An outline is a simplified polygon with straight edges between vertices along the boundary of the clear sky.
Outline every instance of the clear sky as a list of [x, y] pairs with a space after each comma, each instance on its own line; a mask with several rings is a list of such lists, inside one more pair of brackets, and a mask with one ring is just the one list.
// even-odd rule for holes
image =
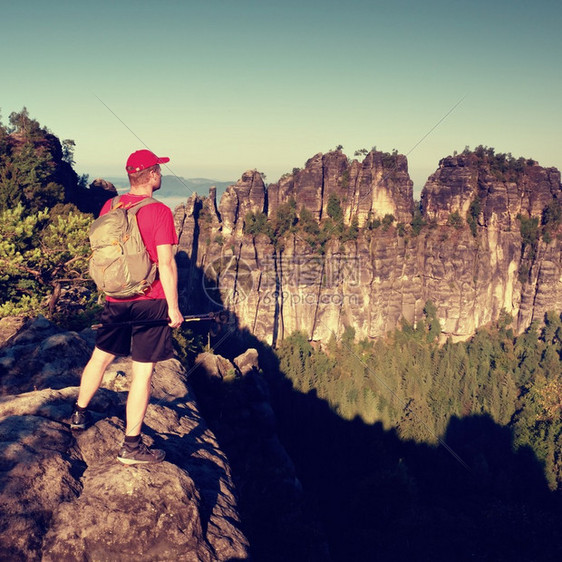
[[259, 169], [271, 183], [318, 152], [326, 152], [341, 144], [348, 157], [363, 147], [406, 154], [417, 194], [442, 157], [481, 144], [562, 169], [562, 5], [560, 1], [429, 0], [425, 2], [400, 0], [275, 0], [188, 0], [87, 2], [19, 0], [0, 7], [1, 112], [5, 124], [10, 113], [26, 106], [32, 116], [62, 139], [75, 139], [76, 170], [92, 178], [122, 175], [128, 153], [145, 145], [158, 154], [171, 157], [170, 171], [180, 176], [235, 180], [247, 169]]

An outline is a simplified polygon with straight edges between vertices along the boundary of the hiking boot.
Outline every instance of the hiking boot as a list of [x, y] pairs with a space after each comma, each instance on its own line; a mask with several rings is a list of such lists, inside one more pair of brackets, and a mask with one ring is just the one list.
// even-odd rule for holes
[[132, 450], [123, 445], [118, 454], [117, 459], [121, 463], [129, 465], [136, 464], [158, 463], [163, 461], [165, 457], [165, 452], [160, 449], [150, 449], [141, 440], [138, 446]]
[[91, 418], [89, 412], [86, 410], [82, 411], [75, 409], [70, 419], [70, 428], [72, 429], [83, 430], [91, 424]]

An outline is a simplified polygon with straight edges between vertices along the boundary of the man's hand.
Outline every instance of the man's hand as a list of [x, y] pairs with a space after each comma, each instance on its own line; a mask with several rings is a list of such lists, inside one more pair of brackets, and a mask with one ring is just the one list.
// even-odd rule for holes
[[176, 328], [180, 327], [184, 320], [183, 316], [179, 309], [180, 308], [176, 309], [173, 309], [168, 311], [168, 316], [170, 320], [168, 324], [171, 328]]

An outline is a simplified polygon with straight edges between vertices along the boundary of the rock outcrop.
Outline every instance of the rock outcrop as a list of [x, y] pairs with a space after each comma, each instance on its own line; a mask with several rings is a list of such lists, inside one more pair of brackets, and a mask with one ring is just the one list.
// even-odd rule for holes
[[249, 171], [244, 173], [236, 185], [229, 186], [221, 198], [218, 210], [219, 215], [222, 220], [222, 225], [223, 235], [230, 235], [233, 231], [240, 235], [244, 224], [244, 218], [248, 212], [258, 213], [265, 211], [265, 185], [259, 173], [255, 171]]
[[109, 368], [91, 406], [95, 423], [83, 432], [71, 432], [66, 422], [76, 399], [79, 376], [91, 349], [91, 333], [62, 332], [44, 319], [39, 318], [22, 325], [4, 318], [0, 323], [3, 339], [0, 343], [0, 511], [0, 558], [8, 560], [187, 560], [191, 561], [244, 560], [249, 559], [249, 544], [242, 530], [230, 467], [226, 457], [200, 414], [183, 367], [174, 359], [157, 364], [153, 381], [153, 395], [145, 421], [145, 440], [166, 450], [166, 459], [162, 464], [127, 467], [119, 464], [115, 459], [123, 436], [124, 406], [130, 371], [130, 359], [120, 359]]
[[[539, 166], [535, 161], [494, 154], [489, 148], [443, 159], [422, 192], [422, 214], [414, 217], [414, 203], [404, 155], [369, 152], [362, 162], [349, 160], [340, 150], [312, 157], [301, 171], [296, 169], [265, 189], [258, 172], [247, 172], [235, 186], [231, 186], [217, 207], [215, 198], [192, 198], [175, 210], [180, 236], [179, 265], [182, 303], [199, 312], [225, 305], [235, 313], [241, 325], [259, 338], [273, 344], [296, 330], [304, 331], [311, 340], [326, 342], [333, 335], [339, 336], [348, 325], [354, 328], [358, 338], [378, 338], [400, 325], [402, 319], [414, 324], [422, 318], [425, 302], [432, 301], [437, 308], [443, 338], [468, 339], [479, 326], [497, 320], [503, 309], [513, 317], [513, 328], [518, 334], [550, 310], [562, 310], [562, 246], [560, 228], [561, 183], [559, 170]], [[286, 203], [293, 200], [297, 218], [304, 207], [318, 226], [316, 233], [311, 223], [290, 223], [281, 238], [266, 228], [255, 228], [263, 212], [271, 222], [289, 220]], [[325, 229], [328, 205], [334, 195], [342, 210], [342, 224]], [[253, 213], [256, 221], [251, 234], [244, 228], [247, 213]], [[543, 220], [549, 208], [558, 218], [546, 227]]]
[[361, 163], [356, 160], [351, 161], [339, 150], [324, 155], [320, 153], [308, 160], [302, 170], [294, 170], [292, 174], [286, 174], [276, 183], [269, 185], [267, 190], [268, 212], [272, 214], [284, 203], [292, 197], [296, 200], [299, 209], [303, 207], [310, 211], [318, 221], [327, 215], [327, 207], [331, 195], [335, 195], [342, 205], [345, 220], [349, 223], [353, 217], [357, 217], [360, 226], [364, 225], [369, 218], [383, 217], [387, 214], [394, 216], [397, 221], [409, 221], [413, 208], [413, 183], [408, 176], [406, 156], [395, 154], [391, 155], [376, 151], [369, 152]]
[[[87, 203], [93, 214], [97, 217], [105, 202], [109, 199], [118, 195], [117, 189], [115, 187], [112, 183], [100, 178], [98, 178], [90, 183], [89, 187], [86, 191], [88, 195], [83, 195], [82, 199], [84, 200], [88, 199]], [[86, 204], [85, 200], [83, 204]]]
[[490, 155], [469, 153], [442, 159], [436, 172], [429, 177], [422, 193], [422, 201], [425, 217], [443, 225], [447, 224], [451, 213], [458, 212], [463, 219], [470, 211], [470, 204], [477, 200], [481, 211], [478, 217], [480, 226], [503, 231], [519, 231], [517, 216], [521, 214], [533, 217], [541, 217], [544, 209], [553, 201], [560, 199], [560, 172], [553, 168], [543, 168], [532, 160], [504, 162], [501, 167]]

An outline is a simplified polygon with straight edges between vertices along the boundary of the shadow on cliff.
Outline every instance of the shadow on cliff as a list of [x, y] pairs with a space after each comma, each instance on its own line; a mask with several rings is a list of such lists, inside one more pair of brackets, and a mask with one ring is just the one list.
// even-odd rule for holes
[[[488, 415], [450, 419], [443, 441], [446, 445], [435, 446], [402, 440], [395, 430], [385, 430], [381, 424], [368, 425], [359, 418], [349, 421], [342, 419], [314, 391], [304, 394], [296, 391], [281, 371], [273, 350], [246, 331], [231, 326], [229, 337], [219, 336], [214, 340], [216, 353], [232, 359], [251, 347], [258, 349], [261, 374], [267, 381], [277, 421], [277, 432], [294, 465], [304, 493], [288, 500], [286, 493], [267, 489], [277, 484], [262, 478], [259, 486], [247, 484], [261, 471], [268, 473], [258, 452], [240, 441], [248, 438], [248, 431], [242, 431], [238, 442], [231, 418], [223, 424], [228, 399], [215, 404], [201, 384], [194, 384], [205, 416], [229, 458], [240, 495], [240, 510], [256, 561], [305, 560], [361, 561], [366, 560], [477, 560], [481, 561], [522, 560], [562, 560], [562, 503], [560, 495], [549, 490], [541, 464], [529, 448], [514, 449], [511, 429], [497, 425]], [[227, 388], [227, 398], [248, 391], [242, 379], [221, 383]]]
[[559, 536], [560, 501], [549, 492], [539, 463], [529, 450], [513, 452], [511, 431], [497, 425], [487, 416], [451, 419], [444, 440], [453, 453], [443, 448], [401, 440], [394, 430], [386, 431], [380, 424], [368, 425], [359, 419], [344, 421], [332, 412], [329, 406], [312, 392], [304, 396], [286, 388], [280, 391], [284, 403], [277, 408], [283, 429], [283, 439], [298, 467], [304, 488], [328, 537], [333, 560], [559, 560], [562, 542]]
[[[289, 456], [297, 480], [291, 483], [279, 474], [290, 475], [290, 468], [279, 466], [279, 456], [268, 455], [263, 450], [272, 440], [260, 417], [251, 415], [251, 387], [246, 376], [209, 384], [196, 375], [191, 378], [202, 413], [228, 457], [239, 496], [239, 508], [255, 561], [262, 562], [306, 561], [469, 560], [473, 561], [562, 560], [562, 498], [549, 490], [541, 464], [529, 448], [514, 449], [511, 429], [497, 425], [488, 415], [450, 419], [440, 447], [401, 439], [396, 430], [385, 430], [381, 424], [369, 425], [359, 418], [349, 421], [341, 418], [314, 391], [304, 394], [295, 390], [290, 380], [281, 372], [278, 360], [271, 347], [240, 327], [234, 315], [230, 324], [210, 340], [214, 352], [231, 360], [253, 347], [258, 350], [260, 371], [256, 376], [266, 380], [277, 423], [275, 430]], [[189, 310], [205, 314], [222, 303], [202, 289], [203, 271], [190, 266], [188, 256], [181, 256], [177, 264], [189, 273], [186, 305], [208, 306], [208, 310]], [[206, 335], [207, 327], [192, 325], [193, 329]]]

